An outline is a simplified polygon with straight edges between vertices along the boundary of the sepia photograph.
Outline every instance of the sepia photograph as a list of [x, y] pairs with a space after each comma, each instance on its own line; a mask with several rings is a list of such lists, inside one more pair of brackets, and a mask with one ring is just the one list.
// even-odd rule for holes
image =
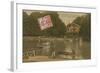
[[22, 29], [23, 33], [22, 40], [23, 44], [22, 45], [22, 59], [23, 63], [36, 62], [43, 62], [56, 61], [60, 61], [77, 60], [86, 60], [91, 59], [91, 13], [79, 12], [55, 11], [37, 10], [31, 10], [23, 9], [22, 12]]
[[95, 7], [74, 6], [66, 5], [62, 4], [64, 5], [57, 4], [59, 5], [53, 4], [42, 4], [26, 1], [22, 2], [12, 2], [11, 5], [11, 40], [11, 70], [16, 71], [25, 71], [42, 70], [57, 69], [66, 68], [64, 69], [75, 67], [85, 67], [96, 66], [97, 62], [97, 51], [96, 40], [98, 40], [95, 35], [97, 34], [96, 28], [97, 26], [97, 11]]

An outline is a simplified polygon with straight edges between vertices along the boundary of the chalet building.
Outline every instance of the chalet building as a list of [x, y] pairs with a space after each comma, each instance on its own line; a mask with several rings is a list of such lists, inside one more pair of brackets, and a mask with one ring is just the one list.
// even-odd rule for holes
[[67, 25], [67, 33], [79, 33], [80, 29], [80, 26], [79, 25], [74, 23], [71, 23]]

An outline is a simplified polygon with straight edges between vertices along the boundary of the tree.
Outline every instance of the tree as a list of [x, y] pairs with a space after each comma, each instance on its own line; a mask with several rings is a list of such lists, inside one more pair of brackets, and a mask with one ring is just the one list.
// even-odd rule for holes
[[73, 22], [80, 25], [81, 29], [80, 27], [80, 31], [79, 35], [82, 37], [84, 38], [82, 39], [89, 40], [91, 39], [91, 15], [92, 14], [88, 13], [86, 15], [79, 17], [76, 18]]
[[29, 26], [28, 25], [30, 24], [29, 17], [26, 12], [23, 12], [23, 35], [27, 35], [31, 34], [30, 30], [31, 31]]
[[[63, 36], [66, 34], [66, 27], [64, 23], [63, 23], [59, 17], [60, 16], [56, 13], [58, 12], [46, 11], [41, 13], [39, 12], [32, 12], [31, 15], [27, 16], [27, 15], [24, 11], [23, 14], [23, 23], [24, 27], [23, 25], [24, 30], [23, 31], [25, 36], [60, 36], [58, 37]], [[53, 25], [53, 27], [43, 30], [40, 29], [38, 21], [38, 17], [39, 18], [47, 15], [50, 15]]]

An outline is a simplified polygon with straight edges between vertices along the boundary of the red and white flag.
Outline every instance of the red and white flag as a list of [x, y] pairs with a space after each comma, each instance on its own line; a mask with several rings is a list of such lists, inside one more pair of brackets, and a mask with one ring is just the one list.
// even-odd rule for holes
[[38, 22], [41, 30], [43, 30], [49, 28], [53, 26], [50, 15], [45, 16], [40, 18], [38, 18]]

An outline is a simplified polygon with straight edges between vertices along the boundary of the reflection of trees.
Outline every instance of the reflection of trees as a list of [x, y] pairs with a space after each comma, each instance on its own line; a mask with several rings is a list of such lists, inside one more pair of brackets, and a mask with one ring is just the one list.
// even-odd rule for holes
[[[32, 14], [28, 16], [24, 11], [23, 14], [23, 35], [28, 36], [38, 36], [36, 35], [43, 36], [41, 35], [48, 36], [61, 36], [65, 35], [66, 29], [66, 27], [64, 23], [59, 19], [59, 15], [55, 12], [51, 12], [50, 11], [46, 12], [42, 12], [44, 13], [36, 12], [30, 13]], [[39, 18], [45, 16], [46, 15], [50, 15], [51, 16], [52, 24], [53, 22], [53, 27], [46, 29], [41, 31], [37, 20]]]
[[91, 14], [89, 13], [88, 12], [85, 16], [77, 17], [73, 22], [80, 25], [81, 29], [80, 30], [80, 36], [84, 37], [83, 38], [83, 39], [88, 40], [92, 39], [90, 38], [91, 34]]

